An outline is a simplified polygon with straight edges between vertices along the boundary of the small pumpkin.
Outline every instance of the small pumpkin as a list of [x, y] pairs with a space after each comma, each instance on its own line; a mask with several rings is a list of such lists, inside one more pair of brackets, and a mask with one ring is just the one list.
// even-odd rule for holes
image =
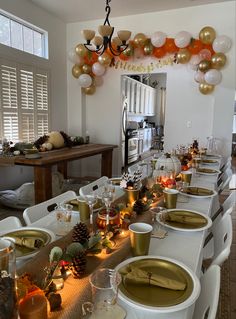
[[64, 147], [64, 139], [61, 133], [57, 131], [53, 131], [48, 134], [49, 136], [48, 141], [47, 139], [47, 143], [51, 143], [55, 149]]
[[158, 170], [163, 169], [166, 171], [172, 172], [176, 174], [175, 175], [179, 174], [181, 170], [181, 164], [180, 160], [176, 157], [167, 153], [157, 159], [156, 168]]

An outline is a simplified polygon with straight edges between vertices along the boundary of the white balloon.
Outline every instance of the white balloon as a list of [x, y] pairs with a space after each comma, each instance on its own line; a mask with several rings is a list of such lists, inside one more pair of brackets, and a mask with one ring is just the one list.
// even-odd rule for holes
[[194, 76], [194, 80], [199, 83], [203, 83], [204, 81], [204, 73], [200, 71], [196, 71], [198, 72], [195, 72]]
[[164, 45], [166, 41], [166, 34], [162, 32], [158, 31], [156, 32], [152, 35], [151, 36], [150, 40], [151, 40], [152, 45], [156, 47], [160, 47]]
[[184, 48], [189, 45], [190, 41], [191, 41], [191, 37], [192, 37], [190, 33], [186, 31], [180, 31], [176, 36], [174, 40], [175, 43], [177, 47], [182, 48]]
[[75, 51], [75, 49], [71, 48], [68, 52], [68, 58], [73, 64], [82, 65], [84, 62], [83, 58], [77, 55]]
[[78, 79], [79, 83], [80, 86], [84, 88], [86, 88], [90, 86], [91, 86], [92, 82], [92, 79], [90, 75], [86, 74], [81, 74], [83, 75], [80, 75]]
[[222, 35], [217, 37], [216, 37], [214, 41], [212, 46], [214, 51], [217, 52], [225, 53], [229, 51], [231, 47], [232, 42], [230, 38], [228, 36]]
[[202, 59], [201, 58], [199, 55], [192, 55], [190, 61], [189, 60], [189, 65], [192, 70], [197, 70], [198, 66], [198, 65]]
[[215, 69], [210, 69], [212, 70], [207, 71], [205, 74], [204, 78], [207, 83], [211, 85], [216, 85], [220, 83], [222, 79], [222, 75], [220, 71]]
[[92, 71], [95, 75], [100, 76], [101, 76], [105, 73], [106, 69], [105, 67], [98, 62], [95, 62], [92, 66]]

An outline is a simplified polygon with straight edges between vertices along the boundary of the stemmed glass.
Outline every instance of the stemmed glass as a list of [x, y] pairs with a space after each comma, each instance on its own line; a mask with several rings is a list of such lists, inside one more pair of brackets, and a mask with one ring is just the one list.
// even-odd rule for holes
[[110, 191], [106, 191], [102, 193], [102, 200], [106, 207], [106, 228], [109, 224], [109, 217], [110, 207], [113, 200], [113, 197], [114, 193]]
[[91, 193], [92, 194], [85, 195], [84, 198], [89, 207], [90, 211], [90, 223], [91, 231], [92, 235], [94, 233], [93, 220], [93, 208], [97, 201], [97, 198], [95, 194]]

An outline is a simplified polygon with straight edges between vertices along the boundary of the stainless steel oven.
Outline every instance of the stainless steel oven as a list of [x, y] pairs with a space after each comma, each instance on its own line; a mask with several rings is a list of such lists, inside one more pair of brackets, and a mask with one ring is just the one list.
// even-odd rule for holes
[[138, 160], [139, 156], [139, 134], [137, 130], [127, 130], [126, 134], [125, 153], [125, 164], [128, 165]]

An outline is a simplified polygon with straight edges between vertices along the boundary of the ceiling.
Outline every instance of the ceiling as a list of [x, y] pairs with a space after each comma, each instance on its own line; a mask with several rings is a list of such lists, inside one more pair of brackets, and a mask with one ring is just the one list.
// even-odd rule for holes
[[[63, 21], [67, 23], [73, 22], [77, 22], [105, 18], [105, 8], [106, 0], [29, 0], [38, 6], [52, 14], [56, 16]], [[111, 10], [110, 18], [115, 17], [122, 16], [133, 15], [151, 12], [156, 11], [160, 11], [193, 6], [204, 5], [213, 3], [231, 1], [231, 0], [159, 0], [114, 0], [110, 2]]]

